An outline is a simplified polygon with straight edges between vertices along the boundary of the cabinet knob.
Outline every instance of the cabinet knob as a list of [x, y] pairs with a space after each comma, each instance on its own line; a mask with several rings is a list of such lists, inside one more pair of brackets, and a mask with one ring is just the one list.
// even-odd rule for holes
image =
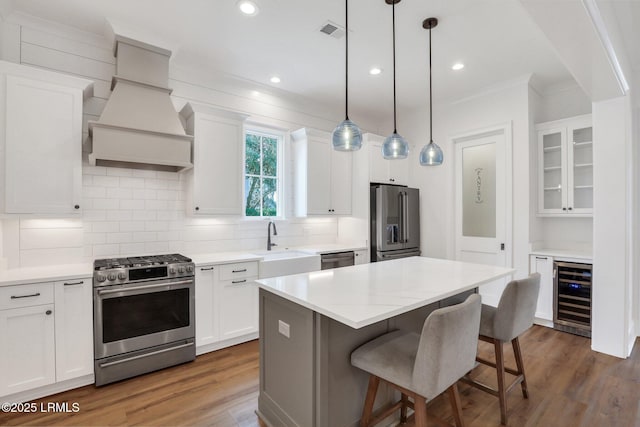
[[195, 208], [196, 212], [197, 211], [200, 209], [197, 205]]
[[75, 206], [74, 204], [74, 209], [78, 210], [80, 207], [80, 206], [76, 204]]
[[571, 211], [572, 209], [572, 207], [569, 207], [568, 210]]
[[51, 315], [52, 313], [52, 311], [50, 310], [48, 310], [44, 313], [47, 315]]
[[568, 209], [565, 207], [563, 207], [562, 210], [565, 211]]

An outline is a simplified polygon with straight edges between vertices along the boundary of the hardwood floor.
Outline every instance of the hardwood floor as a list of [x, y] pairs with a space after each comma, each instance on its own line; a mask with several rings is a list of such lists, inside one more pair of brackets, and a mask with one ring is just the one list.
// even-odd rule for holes
[[[35, 402], [77, 402], [81, 408], [78, 413], [0, 414], [0, 425], [63, 425], [76, 426], [117, 425], [129, 426], [136, 425], [168, 426], [187, 425], [207, 425], [225, 427], [257, 427], [259, 423], [254, 411], [257, 407], [258, 385], [258, 342], [254, 341], [201, 356], [194, 362], [99, 388], [89, 386], [41, 399]], [[589, 339], [535, 326], [520, 337], [530, 395], [527, 401], [517, 388], [508, 394], [509, 426], [582, 426], [587, 427], [640, 426], [640, 347], [637, 342], [630, 358], [623, 360], [591, 351]], [[498, 398], [459, 382], [463, 414], [467, 427], [500, 426]], [[450, 404], [446, 395], [433, 399], [427, 412], [453, 423]], [[472, 375], [487, 383], [496, 385], [495, 373], [487, 366], [478, 366]], [[492, 346], [481, 342], [478, 349], [482, 357], [492, 358]], [[511, 367], [515, 363], [510, 348], [505, 346], [506, 362]]]

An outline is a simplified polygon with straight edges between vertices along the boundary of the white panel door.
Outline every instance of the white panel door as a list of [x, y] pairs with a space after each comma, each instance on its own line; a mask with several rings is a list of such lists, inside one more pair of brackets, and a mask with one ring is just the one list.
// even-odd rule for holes
[[56, 381], [62, 381], [93, 373], [94, 362], [93, 323], [93, 290], [91, 277], [57, 282], [55, 284], [55, 304], [56, 310], [55, 319], [56, 359]]
[[216, 266], [201, 266], [196, 268], [195, 287], [196, 325], [196, 347], [214, 343], [218, 340], [218, 326], [216, 309], [215, 278]]
[[233, 338], [258, 331], [258, 293], [257, 286], [252, 279], [237, 279], [239, 280], [224, 281], [219, 284], [221, 292], [220, 299], [221, 303], [219, 307], [220, 321], [220, 339], [224, 340]]
[[307, 142], [307, 215], [324, 215], [331, 214], [331, 148], [329, 141], [321, 141], [310, 137]]
[[353, 163], [353, 157], [351, 152], [331, 151], [331, 174], [330, 178], [331, 182], [331, 200], [330, 204], [331, 214], [340, 215], [351, 215], [352, 211], [352, 185]]
[[11, 394], [54, 383], [55, 379], [55, 353], [53, 304], [48, 304], [0, 311], [0, 383], [0, 396]]
[[70, 213], [79, 211], [80, 205], [82, 176], [81, 165], [81, 143], [83, 98], [81, 90], [45, 82], [8, 75], [6, 79], [7, 84], [6, 97], [6, 212], [11, 213]]
[[536, 272], [541, 273], [540, 288], [535, 316], [540, 319], [546, 320], [550, 322], [553, 321], [553, 301], [554, 273], [553, 258], [548, 256], [530, 255], [530, 273]]
[[[492, 135], [470, 136], [456, 142], [455, 174], [456, 175], [456, 259], [463, 261], [502, 266], [507, 266], [507, 253], [511, 246], [507, 240], [507, 210], [511, 203], [507, 201], [506, 180], [510, 178], [506, 173], [505, 136], [503, 131]], [[507, 279], [502, 279], [493, 283], [484, 285], [480, 288], [480, 292], [489, 304], [497, 304]]]
[[193, 197], [194, 213], [203, 214], [221, 214], [242, 215], [242, 210], [242, 143], [243, 133], [241, 121], [223, 118], [196, 113], [195, 124], [194, 159], [194, 193]]

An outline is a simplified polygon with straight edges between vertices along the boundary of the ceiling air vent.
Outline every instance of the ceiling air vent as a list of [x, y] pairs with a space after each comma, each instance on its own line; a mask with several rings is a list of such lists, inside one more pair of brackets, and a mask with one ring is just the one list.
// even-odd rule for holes
[[334, 38], [338, 39], [342, 38], [345, 34], [345, 30], [341, 27], [334, 23], [330, 21], [328, 21], [320, 28], [320, 32], [330, 36]]

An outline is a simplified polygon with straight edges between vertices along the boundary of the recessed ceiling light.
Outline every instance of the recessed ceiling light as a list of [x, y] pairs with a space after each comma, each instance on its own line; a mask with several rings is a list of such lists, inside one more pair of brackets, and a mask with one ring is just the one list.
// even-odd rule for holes
[[237, 3], [238, 7], [243, 14], [250, 16], [254, 16], [258, 13], [258, 9], [257, 5], [253, 1], [247, 0], [242, 0]]
[[465, 65], [463, 63], [457, 62], [459, 63], [455, 63], [452, 67], [452, 70], [459, 70], [463, 69]]
[[272, 76], [270, 79], [270, 80], [272, 83], [276, 83], [276, 84], [281, 82], [281, 79], [277, 76]]
[[381, 68], [377, 67], [373, 67], [369, 70], [369, 74], [372, 75], [377, 75], [381, 74], [382, 70]]

